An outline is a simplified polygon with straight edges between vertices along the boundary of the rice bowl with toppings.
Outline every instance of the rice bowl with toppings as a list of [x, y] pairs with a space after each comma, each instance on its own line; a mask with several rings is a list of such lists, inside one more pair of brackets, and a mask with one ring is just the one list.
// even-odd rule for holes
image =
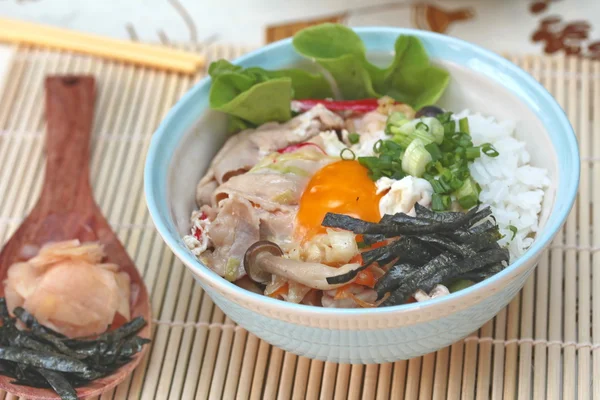
[[[298, 70], [269, 71], [258, 68], [242, 69], [223, 60], [213, 62], [209, 70], [214, 81], [211, 90], [211, 107], [227, 114], [232, 135], [214, 159], [195, 190], [198, 209], [191, 214], [192, 229], [182, 240], [198, 259], [222, 277], [245, 288], [283, 301], [318, 306], [340, 308], [389, 306], [443, 296], [472, 285], [498, 273], [530, 248], [538, 231], [544, 193], [550, 184], [547, 170], [532, 165], [525, 143], [515, 138], [515, 122], [502, 121], [466, 110], [456, 113], [435, 105], [451, 78], [446, 70], [430, 64], [418, 39], [401, 35], [396, 42], [397, 57], [384, 73], [377, 91], [334, 67], [326, 53], [321, 64], [333, 77], [335, 88], [327, 87], [331, 78]], [[293, 41], [298, 53], [319, 59], [319, 37], [340, 36], [351, 42], [357, 38], [350, 29], [330, 23], [299, 32]], [[262, 262], [252, 253], [269, 248], [272, 260]], [[351, 99], [332, 100], [333, 92], [344, 94]], [[280, 99], [281, 91], [291, 90], [291, 99]], [[417, 85], [413, 82], [428, 74], [428, 82]], [[379, 97], [361, 98], [369, 93]]]
[[[415, 291], [397, 305], [373, 307], [373, 293], [365, 297], [352, 285], [346, 299], [334, 298], [338, 289], [321, 289], [321, 301], [312, 304], [307, 301], [313, 295], [314, 289], [297, 304], [282, 297], [265, 295], [266, 283], [257, 283], [249, 277], [264, 281], [270, 268], [279, 268], [274, 275], [305, 272], [308, 262], [285, 258], [285, 263], [279, 266], [283, 248], [271, 241], [258, 240], [244, 255], [262, 267], [231, 283], [192, 253], [182, 238], [191, 234], [190, 214], [200, 209], [195, 188], [224, 144], [245, 130], [259, 128], [263, 122], [249, 126], [233, 124], [227, 114], [211, 108], [210, 93], [215, 79], [204, 79], [185, 95], [171, 111], [154, 136], [148, 153], [145, 170], [145, 193], [151, 217], [163, 239], [219, 308], [231, 319], [263, 340], [301, 356], [342, 363], [378, 363], [410, 358], [435, 351], [470, 334], [499, 312], [517, 293], [533, 270], [540, 256], [564, 222], [575, 198], [578, 182], [579, 160], [576, 139], [566, 117], [554, 99], [530, 76], [506, 60], [481, 48], [454, 38], [405, 28], [355, 28], [369, 56], [379, 63], [382, 53], [390, 62], [394, 56], [393, 49], [400, 35], [411, 36], [421, 41], [433, 64], [446, 70], [450, 75], [450, 81], [439, 101], [411, 107], [415, 112], [427, 105], [436, 105], [459, 119], [465, 116], [461, 110], [514, 127], [510, 135], [524, 146], [530, 156], [529, 166], [546, 170], [551, 185], [543, 189], [542, 210], [537, 214], [538, 228], [535, 234], [522, 234], [525, 238], [534, 236], [533, 244], [519, 257], [494, 275], [477, 283], [463, 286], [448, 284], [448, 290]], [[245, 70], [257, 67], [270, 72], [299, 67], [315, 74], [314, 57], [308, 62], [294, 48], [291, 38], [265, 47], [234, 61], [233, 65]], [[479, 142], [476, 122], [469, 118], [471, 140], [474, 147], [489, 143], [499, 154], [492, 162], [503, 155], [494, 140]], [[503, 222], [498, 217], [498, 234], [502, 222], [511, 234], [496, 242], [512, 257], [513, 251], [502, 242], [512, 240], [512, 226], [521, 229], [510, 217]], [[302, 115], [315, 106], [314, 101], [301, 110], [293, 107], [293, 97], [290, 92], [288, 107], [289, 117], [277, 123], [284, 124]], [[492, 212], [480, 196], [489, 188], [479, 183], [479, 202], [476, 212]], [[376, 96], [363, 96], [376, 102], [390, 95], [377, 84], [374, 88]], [[389, 232], [401, 230], [411, 233], [402, 217], [404, 225], [391, 228], [378, 222], [375, 228]], [[351, 219], [354, 229], [372, 229], [371, 221]], [[362, 236], [346, 229], [323, 227], [337, 233], [334, 239], [347, 235]], [[339, 143], [331, 139], [340, 131], [328, 132], [327, 153]], [[334, 308], [322, 303], [324, 293], [337, 304]], [[324, 283], [330, 270], [317, 265]], [[353, 272], [353, 266], [327, 277], [339, 279], [340, 272]], [[341, 222], [341, 216], [354, 218], [346, 214], [335, 214], [332, 223]], [[512, 212], [511, 201], [499, 205]], [[366, 247], [355, 242], [362, 256]], [[469, 175], [475, 180], [476, 174], [469, 164]], [[406, 238], [398, 244], [403, 246], [415, 238]], [[361, 282], [369, 282], [369, 277], [360, 274]], [[300, 100], [312, 99], [305, 93], [301, 93]], [[353, 180], [347, 177], [344, 181], [349, 187]], [[422, 218], [429, 208], [419, 210]], [[303, 295], [296, 287], [291, 293]], [[306, 150], [314, 144], [300, 146]], [[445, 267], [444, 274], [454, 271]], [[412, 100], [399, 102], [411, 105]], [[437, 214], [455, 212], [451, 209]], [[385, 240], [397, 241], [399, 236]]]

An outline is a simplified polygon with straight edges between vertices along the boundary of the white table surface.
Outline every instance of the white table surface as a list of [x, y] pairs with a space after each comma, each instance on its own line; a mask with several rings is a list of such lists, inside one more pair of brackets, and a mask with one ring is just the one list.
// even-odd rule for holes
[[[557, 15], [566, 23], [583, 20], [590, 24], [588, 39], [584, 40], [584, 51], [587, 44], [600, 39], [600, 0], [549, 0], [545, 11], [537, 14], [530, 11], [530, 6], [536, 0], [440, 0], [436, 1], [382, 0], [224, 0], [215, 1], [185, 0], [0, 0], [0, 16], [44, 23], [99, 34], [122, 38], [136, 38], [143, 41], [153, 41], [168, 40], [178, 42], [213, 40], [257, 46], [263, 44], [266, 26], [289, 21], [310, 19], [351, 11], [346, 23], [352, 26], [385, 25], [415, 27], [414, 14], [419, 4], [430, 4], [448, 11], [466, 9], [473, 13], [473, 18], [451, 24], [445, 33], [479, 44], [497, 52], [526, 53], [543, 53], [543, 44], [532, 42], [531, 37], [544, 18]], [[8, 58], [0, 55], [0, 71]]]

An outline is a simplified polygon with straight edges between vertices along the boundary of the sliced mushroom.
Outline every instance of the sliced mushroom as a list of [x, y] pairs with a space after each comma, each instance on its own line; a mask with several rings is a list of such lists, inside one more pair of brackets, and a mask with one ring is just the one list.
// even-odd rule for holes
[[272, 274], [277, 275], [302, 284], [313, 289], [324, 290], [334, 289], [345, 285], [351, 282], [354, 278], [342, 283], [332, 284], [328, 283], [328, 278], [346, 275], [361, 268], [361, 265], [356, 263], [346, 264], [338, 268], [331, 267], [323, 264], [298, 261], [284, 258], [282, 250], [275, 243], [268, 241], [260, 241], [255, 243], [246, 251], [244, 259], [244, 266], [249, 277], [256, 282], [261, 283], [265, 283], [270, 280]]

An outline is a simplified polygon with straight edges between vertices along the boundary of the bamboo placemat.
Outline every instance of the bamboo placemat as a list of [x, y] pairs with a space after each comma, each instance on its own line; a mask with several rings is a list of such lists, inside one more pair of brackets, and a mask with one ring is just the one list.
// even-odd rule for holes
[[[101, 399], [222, 399], [359, 399], [529, 399], [600, 399], [600, 377], [600, 273], [592, 274], [592, 270], [600, 271], [600, 208], [600, 187], [600, 136], [600, 112], [600, 62], [576, 59], [534, 57], [510, 58], [545, 84], [565, 109], [579, 136], [582, 154], [581, 189], [574, 211], [520, 294], [507, 308], [466, 340], [424, 357], [382, 365], [353, 366], [308, 360], [274, 348], [234, 324], [212, 302], [163, 243], [154, 229], [145, 206], [142, 188], [143, 163], [152, 132], [174, 102], [201, 76], [192, 78], [126, 66], [86, 57], [35, 49], [20, 49], [16, 54], [0, 102], [0, 243], [6, 241], [32, 206], [39, 193], [43, 170], [43, 79], [46, 74], [71, 72], [95, 74], [99, 84], [92, 152], [92, 179], [97, 201], [142, 272], [150, 293], [155, 320], [152, 349], [131, 378]], [[237, 57], [247, 49], [233, 46], [215, 45], [198, 49], [210, 59]], [[14, 397], [1, 392], [0, 399]]]

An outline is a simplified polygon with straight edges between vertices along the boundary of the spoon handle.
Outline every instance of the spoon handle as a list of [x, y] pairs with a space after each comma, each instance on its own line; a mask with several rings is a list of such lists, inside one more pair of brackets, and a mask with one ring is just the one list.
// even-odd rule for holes
[[46, 146], [47, 157], [45, 179], [40, 201], [40, 205], [48, 211], [57, 212], [68, 212], [93, 199], [89, 177], [90, 147], [90, 140], [95, 98], [95, 82], [92, 76], [52, 76], [46, 78], [45, 84], [46, 92], [46, 115], [47, 123]]

